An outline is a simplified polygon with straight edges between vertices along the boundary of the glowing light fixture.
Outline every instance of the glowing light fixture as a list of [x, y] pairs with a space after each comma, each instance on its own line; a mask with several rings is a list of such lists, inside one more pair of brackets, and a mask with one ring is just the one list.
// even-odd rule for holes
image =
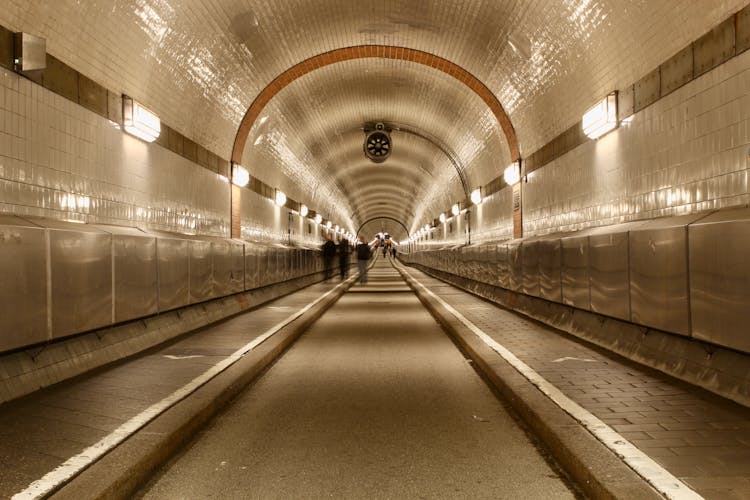
[[300, 207], [300, 215], [303, 217], [307, 216], [309, 212], [309, 210], [307, 206], [303, 204]]
[[482, 201], [481, 189], [479, 188], [478, 188], [471, 192], [471, 201], [476, 205], [480, 204]]
[[445, 213], [441, 213], [439, 216], [439, 220], [441, 223], [445, 223], [446, 221], [446, 217]]
[[232, 183], [240, 187], [246, 186], [249, 182], [250, 176], [248, 171], [242, 166], [238, 164], [233, 164], [232, 171]]
[[427, 223], [424, 227], [425, 232], [428, 232], [430, 229], [430, 225], [428, 224]]
[[512, 186], [519, 182], [521, 178], [520, 173], [520, 162], [514, 162], [505, 169], [503, 175], [504, 179], [507, 184]]
[[320, 224], [322, 223], [322, 216], [320, 214], [316, 214], [315, 218], [314, 219], [315, 223]]
[[280, 207], [285, 205], [287, 200], [286, 194], [281, 191], [277, 190], [276, 189], [275, 200], [276, 205]]
[[123, 95], [123, 126], [126, 132], [139, 138], [147, 142], [152, 142], [159, 137], [161, 130], [159, 118], [152, 112], [131, 98]]
[[583, 115], [582, 124], [584, 133], [591, 139], [596, 139], [602, 136], [617, 127], [617, 92], [612, 92], [601, 101], [591, 108]]
[[460, 211], [460, 209], [459, 204], [454, 204], [451, 209], [451, 213], [455, 216], [459, 215]]
[[340, 227], [337, 225], [335, 225], [335, 229], [334, 227], [335, 232], [339, 233], [340, 231]]
[[326, 227], [329, 229], [331, 229], [332, 225], [332, 223], [330, 220], [326, 222]]

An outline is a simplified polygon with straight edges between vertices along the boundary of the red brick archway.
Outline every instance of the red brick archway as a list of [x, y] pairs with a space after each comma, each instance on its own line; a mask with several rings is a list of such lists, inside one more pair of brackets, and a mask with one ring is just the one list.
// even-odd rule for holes
[[[231, 158], [234, 163], [241, 163], [244, 150], [250, 131], [266, 105], [281, 90], [297, 79], [317, 69], [340, 62], [356, 59], [373, 58], [398, 59], [428, 66], [443, 72], [462, 82], [483, 100], [491, 110], [502, 128], [509, 148], [510, 156], [508, 163], [520, 158], [520, 151], [514, 128], [498, 99], [490, 89], [471, 73], [447, 59], [419, 50], [395, 46], [373, 45], [360, 45], [337, 49], [311, 57], [286, 70], [265, 87], [251, 104], [241, 122], [235, 140]], [[240, 227], [238, 201], [241, 191], [233, 189], [232, 226], [232, 237], [239, 237]]]

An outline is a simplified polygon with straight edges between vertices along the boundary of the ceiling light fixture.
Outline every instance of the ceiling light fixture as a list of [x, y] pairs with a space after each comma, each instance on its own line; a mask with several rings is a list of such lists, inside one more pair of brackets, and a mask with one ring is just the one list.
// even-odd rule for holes
[[237, 164], [233, 164], [232, 169], [232, 183], [238, 187], [242, 187], [246, 186], [249, 182], [250, 176], [249, 172], [241, 165]]
[[503, 177], [505, 181], [508, 185], [512, 186], [516, 184], [520, 181], [521, 177], [520, 172], [520, 162], [516, 161], [507, 167], [504, 171]]
[[122, 99], [123, 105], [123, 127], [126, 132], [147, 142], [152, 142], [159, 137], [161, 130], [159, 118], [152, 112], [131, 98], [124, 95]]
[[472, 203], [476, 205], [480, 205], [482, 201], [481, 188], [476, 188], [470, 195]]
[[615, 91], [608, 95], [584, 114], [582, 120], [582, 125], [584, 133], [591, 139], [597, 139], [617, 127], [617, 92]]

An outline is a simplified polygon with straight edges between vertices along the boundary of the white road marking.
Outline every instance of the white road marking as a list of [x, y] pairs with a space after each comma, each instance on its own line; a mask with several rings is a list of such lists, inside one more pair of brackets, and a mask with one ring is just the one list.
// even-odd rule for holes
[[77, 475], [93, 463], [162, 413], [195, 391], [235, 363], [244, 356], [280, 330], [298, 318], [339, 288], [356, 278], [353, 277], [341, 283], [284, 320], [276, 324], [252, 341], [242, 347], [170, 395], [128, 420], [98, 442], [82, 451], [48, 473], [40, 479], [32, 483], [24, 490], [14, 495], [11, 500], [36, 499], [44, 497]]
[[504, 347], [493, 339], [454, 308], [415, 279], [405, 270], [401, 270], [429, 295], [437, 301], [526, 378], [560, 407], [578, 421], [601, 442], [617, 455], [639, 475], [667, 498], [678, 500], [695, 500], [704, 498], [661, 466], [602, 421], [566, 396], [556, 387], [545, 379]]
[[163, 357], [174, 360], [190, 359], [194, 358], [198, 358], [205, 357], [202, 355], [187, 355], [183, 356], [175, 355], [164, 355]]
[[584, 358], [568, 357], [564, 357], [553, 360], [552, 362], [559, 363], [559, 362], [572, 361], [593, 362], [597, 362], [596, 360]]

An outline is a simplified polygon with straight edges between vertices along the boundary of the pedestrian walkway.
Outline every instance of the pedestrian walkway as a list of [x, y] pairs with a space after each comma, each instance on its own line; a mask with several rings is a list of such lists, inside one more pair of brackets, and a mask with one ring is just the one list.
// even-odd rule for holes
[[118, 428], [206, 372], [245, 345], [338, 285], [337, 278], [307, 288], [206, 328], [113, 365], [39, 391], [21, 399], [0, 405], [0, 498], [7, 498], [23, 490], [71, 458], [108, 437]]
[[750, 498], [750, 409], [629, 361], [621, 357], [540, 324], [441, 281], [413, 268], [407, 268], [408, 272], [428, 289], [453, 307], [492, 338], [510, 351], [577, 403], [600, 419], [670, 472], [704, 497], [726, 500]]
[[282, 356], [267, 373], [241, 395], [177, 458], [144, 491], [144, 499], [201, 498], [349, 498], [353, 499], [484, 498], [573, 499], [573, 494], [500, 401], [494, 395], [386, 259], [378, 258], [366, 285], [355, 285]]

